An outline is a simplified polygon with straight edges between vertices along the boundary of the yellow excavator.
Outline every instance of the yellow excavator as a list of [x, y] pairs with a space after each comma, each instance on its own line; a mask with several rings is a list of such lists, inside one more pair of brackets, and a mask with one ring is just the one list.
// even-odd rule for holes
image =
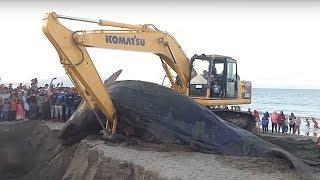
[[[251, 104], [251, 83], [248, 81], [241, 81], [237, 71], [237, 62], [232, 57], [217, 55], [195, 55], [189, 59], [173, 36], [166, 32], [161, 31], [151, 24], [139, 25], [133, 25], [102, 20], [94, 20], [65, 16], [52, 12], [47, 14], [43, 21], [43, 31], [58, 52], [61, 63], [78, 91], [91, 109], [99, 108], [106, 117], [107, 121], [106, 125], [111, 127], [112, 134], [116, 132], [117, 120], [117, 112], [108, 92], [101, 79], [86, 49], [87, 48], [100, 48], [153, 53], [159, 57], [166, 75], [170, 82], [171, 88], [188, 96], [202, 105], [210, 108], [216, 112], [219, 116], [240, 126], [247, 129], [252, 129], [254, 122], [251, 114], [245, 113], [238, 110], [230, 110], [222, 107], [230, 106], [235, 107], [241, 104]], [[97, 24], [106, 28], [103, 30], [95, 30], [71, 31], [60, 23], [58, 19], [65, 19]]]

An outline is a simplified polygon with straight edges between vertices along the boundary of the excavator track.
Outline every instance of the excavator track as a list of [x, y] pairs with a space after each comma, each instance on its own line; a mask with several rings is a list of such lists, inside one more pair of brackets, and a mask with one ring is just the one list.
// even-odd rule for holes
[[253, 132], [255, 128], [255, 121], [251, 113], [245, 112], [232, 110], [214, 109], [213, 108], [213, 112], [221, 118], [225, 120], [234, 124], [235, 125], [247, 130], [248, 131]]

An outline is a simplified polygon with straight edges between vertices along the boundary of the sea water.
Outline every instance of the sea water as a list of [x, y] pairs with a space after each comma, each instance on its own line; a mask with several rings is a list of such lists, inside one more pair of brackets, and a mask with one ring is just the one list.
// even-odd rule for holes
[[[320, 125], [320, 89], [272, 89], [254, 88], [252, 91], [252, 103], [249, 105], [243, 105], [241, 110], [245, 110], [251, 107], [251, 111], [256, 110], [262, 113], [268, 111], [270, 115], [275, 111], [279, 112], [282, 111], [287, 115], [294, 113], [295, 116], [300, 116], [302, 121], [300, 128], [301, 130], [301, 134], [307, 135], [318, 136], [320, 135], [320, 129], [313, 129], [313, 124], [311, 121], [311, 117], [315, 117]], [[309, 119], [310, 123], [310, 129], [306, 125], [306, 119]]]

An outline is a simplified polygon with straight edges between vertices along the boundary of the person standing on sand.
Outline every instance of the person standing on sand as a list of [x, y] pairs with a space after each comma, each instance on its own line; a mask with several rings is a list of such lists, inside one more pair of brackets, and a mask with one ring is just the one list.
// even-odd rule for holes
[[256, 124], [256, 129], [257, 127], [259, 134], [260, 132], [260, 127], [261, 121], [260, 120], [260, 116], [257, 110], [254, 110], [253, 115], [254, 120], [255, 118]]
[[5, 100], [2, 107], [3, 116], [3, 120], [6, 121], [10, 120], [9, 119], [9, 101], [10, 100], [6, 99]]
[[65, 97], [63, 92], [59, 89], [58, 88], [57, 95], [55, 106], [55, 120], [58, 122], [62, 122], [63, 116], [63, 105], [65, 101]]
[[37, 103], [38, 113], [38, 117], [40, 120], [44, 120], [44, 102], [45, 98], [44, 96], [45, 94], [43, 90], [40, 90], [38, 94], [36, 95]]
[[274, 111], [271, 116], [272, 128], [272, 133], [273, 133], [275, 129], [275, 133], [277, 133], [277, 129], [278, 119], [278, 113], [275, 111]]
[[318, 129], [319, 128], [318, 123], [314, 117], [311, 118], [311, 119], [314, 125], [314, 129]]
[[288, 132], [288, 127], [289, 121], [288, 123], [288, 118], [285, 118], [282, 129], [283, 132]]
[[285, 114], [284, 116], [283, 111], [280, 111], [280, 114], [278, 116], [278, 131], [280, 134], [280, 127], [282, 131], [282, 135], [283, 134], [285, 130], [285, 126], [284, 123], [286, 119]]
[[268, 119], [270, 116], [268, 112], [267, 110], [265, 113]]
[[30, 103], [29, 108], [29, 115], [30, 119], [36, 119], [37, 117], [37, 101], [36, 96], [37, 92], [32, 90], [31, 88], [29, 91], [28, 100], [29, 100], [28, 102]]
[[[10, 98], [10, 94], [6, 94], [6, 90], [4, 88], [1, 95], [0, 93], [0, 104], [2, 104], [2, 118], [4, 118], [3, 113], [3, 109], [4, 111], [3, 106], [5, 102], [9, 103]], [[1, 116], [1, 111], [0, 114]]]
[[289, 117], [289, 133], [291, 133], [291, 129], [293, 134], [294, 132], [295, 120], [296, 118], [292, 112], [291, 115]]
[[43, 114], [42, 119], [45, 120], [49, 120], [50, 118], [50, 109], [49, 98], [48, 94], [44, 92], [44, 98], [42, 106], [43, 104]]
[[25, 118], [25, 113], [23, 100], [19, 98], [17, 102], [16, 118], [16, 120], [24, 120]]
[[297, 131], [299, 136], [300, 135], [300, 131], [301, 119], [302, 118], [298, 117], [295, 119], [294, 133], [294, 135]]
[[15, 96], [13, 95], [10, 96], [9, 105], [9, 121], [13, 121], [17, 118], [16, 117], [17, 101]]
[[261, 122], [262, 126], [263, 133], [267, 133], [268, 131], [268, 127], [269, 119], [267, 114], [265, 113], [263, 118], [262, 119], [262, 124]]
[[29, 113], [29, 103], [27, 101], [27, 93], [25, 90], [23, 93], [22, 99], [24, 103], [25, 117], [29, 118], [28, 117]]
[[308, 123], [306, 125], [309, 130], [310, 128], [310, 122], [307, 118], [305, 122]]

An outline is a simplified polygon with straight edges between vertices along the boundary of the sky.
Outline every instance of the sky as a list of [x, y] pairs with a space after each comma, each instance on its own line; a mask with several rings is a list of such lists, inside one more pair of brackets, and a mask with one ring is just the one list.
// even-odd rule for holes
[[[69, 80], [59, 61], [57, 53], [42, 31], [42, 19], [47, 12], [54, 11], [58, 14], [93, 19], [101, 19], [132, 24], [153, 24], [160, 30], [169, 32], [175, 37], [186, 53], [190, 57], [194, 54], [217, 54], [230, 56], [238, 61], [238, 72], [241, 79], [251, 81], [254, 88], [285, 88], [320, 89], [319, 61], [320, 57], [319, 49], [320, 37], [320, 4], [312, 1], [304, 1], [305, 3], [282, 1], [261, 2], [245, 1], [207, 1], [185, 2], [174, 0], [155, 3], [148, 1], [138, 1], [134, 3], [119, 1], [111, 3], [96, 1], [78, 1], [74, 3], [66, 1], [45, 2], [41, 1], [9, 1], [0, 3], [1, 36], [0, 83], [8, 83], [29, 82], [34, 77], [47, 81], [56, 76], [60, 82]], [[164, 74], [159, 58], [153, 54], [103, 49], [88, 48], [89, 53], [103, 80], [121, 68], [123, 71], [118, 80], [128, 79], [149, 81], [161, 84]], [[103, 29], [97, 25], [78, 22], [69, 22], [65, 20], [61, 22], [72, 30]]]

